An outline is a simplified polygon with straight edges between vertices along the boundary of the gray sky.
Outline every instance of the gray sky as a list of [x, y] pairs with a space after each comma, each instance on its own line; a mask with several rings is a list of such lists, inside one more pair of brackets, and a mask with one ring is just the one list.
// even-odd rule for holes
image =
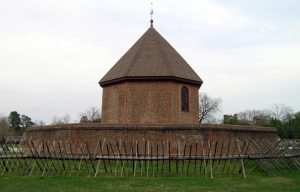
[[[102, 91], [98, 83], [101, 78], [149, 27], [150, 1], [138, 0], [117, 1], [113, 0], [102, 1], [96, 0], [29, 0], [25, 1], [19, 0], [0, 1], [0, 114], [7, 116], [12, 109], [29, 116], [34, 120], [43, 120], [50, 123], [54, 115], [62, 116], [69, 113], [74, 121], [79, 118], [78, 114], [91, 106], [101, 106], [101, 97]], [[213, 97], [220, 97], [223, 101], [223, 113], [231, 114], [248, 109], [262, 109], [269, 108], [276, 103], [282, 103], [292, 107], [296, 111], [300, 111], [299, 97], [300, 93], [300, 0], [274, 0], [270, 1], [252, 0], [239, 1], [235, 0], [187, 0], [183, 1], [175, 0], [154, 1], [154, 26], [186, 60], [205, 82], [199, 91], [206, 92]]]

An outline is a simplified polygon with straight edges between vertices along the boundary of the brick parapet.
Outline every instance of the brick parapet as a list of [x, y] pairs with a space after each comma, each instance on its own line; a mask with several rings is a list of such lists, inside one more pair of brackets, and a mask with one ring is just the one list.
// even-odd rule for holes
[[227, 131], [251, 132], [262, 132], [277, 133], [277, 129], [272, 127], [245, 126], [239, 125], [215, 124], [113, 124], [91, 123], [84, 123], [80, 124], [76, 123], [76, 124], [52, 125], [35, 127], [31, 127], [26, 130], [26, 132], [52, 131], [64, 130], [68, 130], [72, 129], [77, 130], [130, 130], [190, 130], [194, 129], [198, 130]]

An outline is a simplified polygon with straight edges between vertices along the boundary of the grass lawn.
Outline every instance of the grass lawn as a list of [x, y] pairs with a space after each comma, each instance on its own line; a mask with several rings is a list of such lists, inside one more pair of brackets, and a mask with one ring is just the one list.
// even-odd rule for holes
[[41, 191], [45, 192], [50, 191], [144, 191], [156, 191], [154, 192], [163, 191], [273, 191], [271, 192], [280, 191], [300, 191], [300, 172], [290, 172], [288, 173], [283, 173], [279, 176], [273, 177], [267, 176], [263, 174], [249, 175], [244, 180], [242, 176], [222, 177], [218, 177], [213, 179], [209, 179], [194, 177], [177, 177], [155, 178], [144, 178], [139, 177], [135, 178], [132, 177], [128, 178], [103, 177], [91, 178], [80, 176], [79, 177], [73, 176], [69, 177], [67, 176], [50, 177], [24, 176], [26, 177], [18, 176], [4, 176], [0, 177], [0, 192], [8, 191], [12, 192], [13, 191], [23, 192], [28, 191]]

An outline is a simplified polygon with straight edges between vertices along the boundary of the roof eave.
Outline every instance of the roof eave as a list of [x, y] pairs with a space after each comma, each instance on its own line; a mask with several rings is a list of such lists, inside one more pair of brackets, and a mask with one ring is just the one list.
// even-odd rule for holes
[[200, 88], [203, 83], [203, 82], [201, 79], [197, 81], [198, 80], [193, 80], [182, 78], [177, 77], [173, 76], [131, 76], [129, 77], [123, 77], [105, 81], [100, 80], [99, 83], [99, 84], [101, 87], [105, 87], [113, 84], [117, 84], [119, 83], [126, 82], [130, 81], [130, 82], [134, 81], [138, 82], [141, 81], [145, 81], [149, 82], [154, 81], [172, 81], [186, 83], [194, 85]]

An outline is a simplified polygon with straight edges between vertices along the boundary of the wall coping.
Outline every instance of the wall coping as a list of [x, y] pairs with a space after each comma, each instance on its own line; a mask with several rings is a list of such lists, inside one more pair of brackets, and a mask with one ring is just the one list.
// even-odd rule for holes
[[246, 126], [242, 125], [238, 125], [216, 124], [114, 124], [92, 123], [72, 123], [74, 124], [52, 125], [33, 127], [28, 128], [25, 132], [34, 132], [49, 131], [72, 130], [154, 130], [152, 131], [159, 130], [167, 131], [178, 130], [204, 130], [229, 131], [252, 132], [262, 132], [277, 133], [277, 129], [273, 127]]

